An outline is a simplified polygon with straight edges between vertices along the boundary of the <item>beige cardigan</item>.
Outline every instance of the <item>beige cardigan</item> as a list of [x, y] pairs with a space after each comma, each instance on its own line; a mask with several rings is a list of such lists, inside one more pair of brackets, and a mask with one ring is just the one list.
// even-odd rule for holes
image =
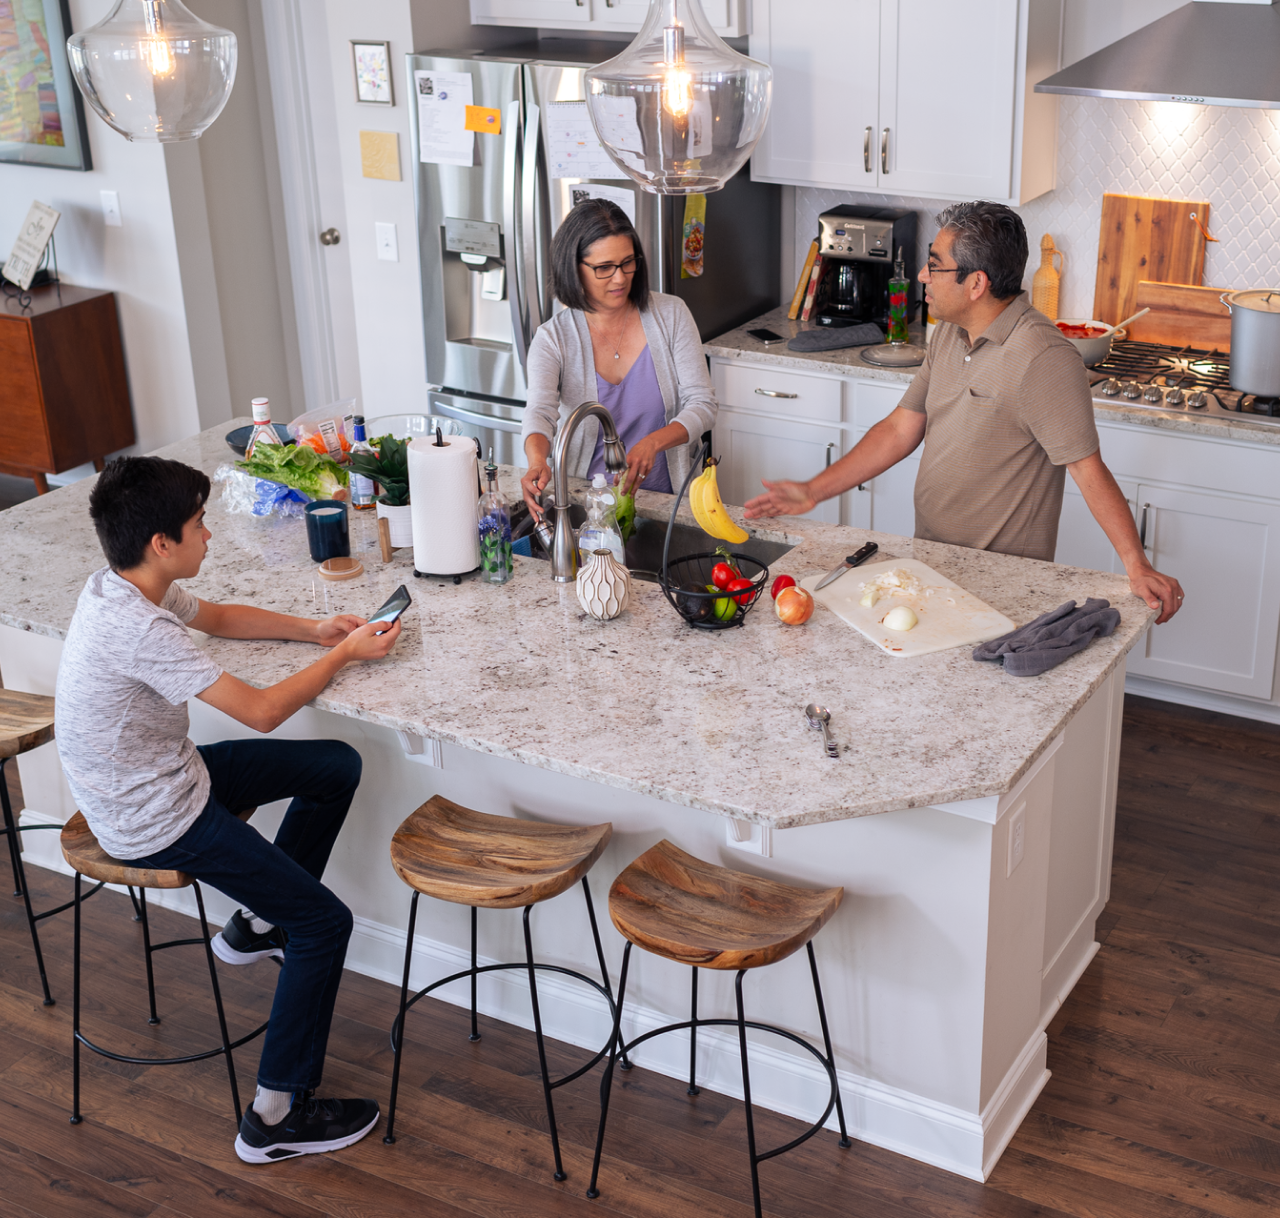
[[[702, 434], [712, 428], [718, 411], [700, 338], [688, 306], [679, 298], [654, 292], [641, 318], [664, 403], [666, 423], [679, 422], [688, 430], [690, 442], [667, 451], [668, 470], [673, 487], [678, 491], [696, 455]], [[560, 424], [581, 404], [598, 401], [594, 356], [585, 313], [565, 308], [538, 329], [530, 346], [527, 363], [528, 397], [524, 413], [521, 442], [533, 433], [553, 439]], [[567, 454], [568, 474], [585, 478], [599, 435], [599, 421], [592, 418], [585, 420], [573, 438]]]

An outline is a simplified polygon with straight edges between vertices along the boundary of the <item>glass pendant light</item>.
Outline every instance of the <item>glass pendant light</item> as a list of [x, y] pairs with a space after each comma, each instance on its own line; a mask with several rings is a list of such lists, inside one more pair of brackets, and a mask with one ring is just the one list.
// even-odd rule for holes
[[630, 177], [651, 193], [678, 195], [718, 191], [746, 162], [764, 130], [770, 106], [772, 70], [768, 65], [736, 53], [712, 29], [698, 0], [650, 0], [649, 12], [639, 34], [621, 55], [586, 71], [587, 107], [597, 134], [610, 157]]
[[237, 43], [234, 33], [202, 21], [178, 0], [119, 0], [105, 20], [68, 38], [67, 47], [73, 75], [87, 102], [107, 124], [130, 140], [173, 142], [197, 137], [218, 117], [230, 95], [236, 73]]

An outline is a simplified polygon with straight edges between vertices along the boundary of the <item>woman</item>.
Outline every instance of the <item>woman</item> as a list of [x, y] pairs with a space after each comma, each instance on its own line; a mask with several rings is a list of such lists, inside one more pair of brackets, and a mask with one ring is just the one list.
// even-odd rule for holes
[[[639, 238], [623, 210], [607, 200], [587, 199], [570, 212], [554, 236], [551, 249], [552, 287], [564, 309], [537, 330], [528, 352], [528, 396], [522, 434], [528, 469], [521, 483], [527, 503], [539, 515], [535, 497], [552, 481], [548, 460], [557, 426], [580, 404], [599, 401], [610, 411], [629, 457], [623, 490], [643, 489], [670, 492], [682, 485], [704, 432], [712, 427], [717, 409], [698, 331], [688, 308], [679, 298], [651, 292]], [[567, 451], [567, 473], [584, 478], [605, 471], [602, 429], [594, 417], [581, 424]]]

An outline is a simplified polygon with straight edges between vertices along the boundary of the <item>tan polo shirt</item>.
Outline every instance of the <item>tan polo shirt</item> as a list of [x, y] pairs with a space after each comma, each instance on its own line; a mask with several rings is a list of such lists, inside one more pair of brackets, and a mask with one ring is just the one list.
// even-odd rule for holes
[[1059, 330], [1020, 293], [972, 344], [964, 329], [944, 322], [936, 329], [923, 365], [901, 400], [901, 407], [927, 415], [924, 448], [915, 487], [915, 537], [1051, 561], [1055, 551], [1066, 465], [1095, 453], [1099, 446], [1089, 385], [1081, 357]]

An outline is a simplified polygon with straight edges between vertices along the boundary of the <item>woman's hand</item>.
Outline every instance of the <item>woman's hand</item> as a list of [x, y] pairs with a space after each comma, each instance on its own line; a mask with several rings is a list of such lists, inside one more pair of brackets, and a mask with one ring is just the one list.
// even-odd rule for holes
[[536, 464], [531, 464], [521, 479], [521, 483], [524, 499], [536, 519], [541, 519], [543, 511], [536, 498], [551, 481], [553, 472], [545, 461], [541, 461]]
[[627, 452], [627, 468], [619, 484], [623, 494], [633, 494], [649, 475], [659, 454], [667, 450], [689, 442], [689, 433], [681, 423], [672, 422], [641, 439]]

